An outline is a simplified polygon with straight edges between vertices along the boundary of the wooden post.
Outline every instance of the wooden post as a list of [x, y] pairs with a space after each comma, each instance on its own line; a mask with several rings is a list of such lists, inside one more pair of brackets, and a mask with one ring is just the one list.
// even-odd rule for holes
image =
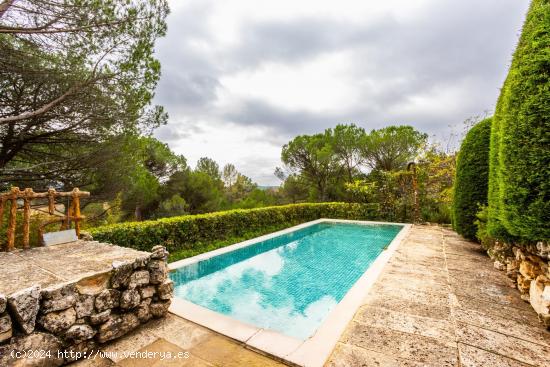
[[74, 187], [72, 195], [73, 199], [73, 213], [75, 225], [75, 231], [78, 239], [80, 236], [80, 215], [81, 217], [80, 209], [80, 200], [79, 189]]
[[10, 197], [11, 203], [9, 219], [8, 227], [7, 232], [7, 238], [6, 251], [11, 251], [14, 249], [15, 243], [16, 218], [17, 212], [17, 199], [20, 188], [14, 187], [11, 189], [11, 193]]
[[24, 199], [23, 197], [24, 202], [23, 211], [24, 209], [23, 216], [23, 248], [27, 250], [30, 246], [30, 203], [34, 193], [33, 192], [32, 188], [26, 188], [24, 191]]
[[50, 215], [54, 215], [55, 213], [55, 198], [56, 190], [52, 188], [49, 188], [48, 191], [48, 203], [49, 213]]

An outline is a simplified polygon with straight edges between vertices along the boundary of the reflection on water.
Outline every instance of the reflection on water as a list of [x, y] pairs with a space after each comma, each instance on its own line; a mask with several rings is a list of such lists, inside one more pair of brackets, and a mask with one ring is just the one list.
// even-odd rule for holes
[[177, 296], [207, 308], [260, 327], [272, 329], [297, 338], [304, 339], [312, 335], [324, 319], [383, 249], [395, 236], [402, 226], [384, 225], [369, 226], [342, 224], [327, 224], [323, 223], [226, 254], [180, 269], [171, 275], [176, 285], [175, 292]]

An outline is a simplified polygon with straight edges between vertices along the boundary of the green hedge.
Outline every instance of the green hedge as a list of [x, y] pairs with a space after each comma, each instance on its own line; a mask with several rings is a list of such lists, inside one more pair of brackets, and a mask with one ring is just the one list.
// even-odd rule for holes
[[171, 252], [200, 247], [208, 248], [210, 243], [234, 237], [241, 237], [247, 233], [260, 231], [264, 228], [283, 228], [320, 218], [365, 219], [375, 220], [380, 219], [377, 215], [378, 211], [376, 207], [370, 204], [344, 203], [306, 203], [262, 208], [224, 211], [206, 214], [182, 216], [149, 221], [124, 223], [94, 228], [89, 231], [96, 240], [146, 251], [157, 245], [164, 245]]
[[463, 141], [457, 158], [456, 169], [456, 176], [454, 186], [453, 213], [453, 225], [455, 230], [464, 237], [472, 240], [476, 239], [477, 228], [475, 222], [477, 219], [476, 215], [480, 208], [480, 205], [487, 205], [488, 178], [489, 164], [489, 150], [492, 118], [488, 118], [475, 125], [468, 133]]
[[497, 237], [502, 237], [501, 223], [507, 232], [521, 241], [550, 240], [550, 150], [550, 0], [533, 0], [526, 19], [518, 46], [514, 55], [508, 76], [499, 101], [495, 115], [495, 125], [492, 132], [491, 171], [490, 179], [491, 193], [489, 197], [489, 233]]

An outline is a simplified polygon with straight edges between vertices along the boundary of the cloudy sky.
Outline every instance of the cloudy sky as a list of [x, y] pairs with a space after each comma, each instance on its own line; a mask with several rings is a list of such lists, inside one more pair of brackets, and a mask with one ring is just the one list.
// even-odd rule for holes
[[527, 0], [218, 0], [173, 0], [171, 4], [167, 36], [157, 42], [156, 53], [162, 64], [162, 75], [154, 102], [164, 105], [170, 116], [169, 123], [157, 130], [156, 136], [179, 154], [185, 155], [192, 167], [201, 156], [213, 157], [221, 166], [231, 161], [240, 171], [262, 185], [279, 184], [272, 171], [280, 164], [281, 146], [297, 135], [320, 132], [339, 123], [355, 123], [369, 130], [391, 124], [409, 124], [432, 135], [436, 141], [448, 142], [450, 135], [463, 132], [463, 120], [492, 111], [511, 59], [528, 5]]

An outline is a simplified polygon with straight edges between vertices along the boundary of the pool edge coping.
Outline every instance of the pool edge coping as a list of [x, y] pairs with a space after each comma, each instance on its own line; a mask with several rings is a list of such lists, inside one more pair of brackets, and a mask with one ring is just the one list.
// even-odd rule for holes
[[246, 347], [271, 356], [286, 363], [298, 366], [311, 367], [323, 366], [331, 354], [346, 327], [360, 307], [364, 304], [372, 286], [376, 281], [387, 263], [409, 232], [412, 224], [403, 223], [368, 221], [321, 218], [248, 240], [189, 258], [177, 261], [169, 264], [170, 271], [189, 265], [275, 237], [324, 222], [332, 222], [366, 224], [378, 224], [399, 225], [403, 226], [387, 247], [379, 254], [375, 260], [354, 284], [327, 317], [312, 336], [305, 340], [294, 338], [275, 331], [254, 326], [208, 309], [175, 296], [168, 311], [178, 316], [245, 344]]

